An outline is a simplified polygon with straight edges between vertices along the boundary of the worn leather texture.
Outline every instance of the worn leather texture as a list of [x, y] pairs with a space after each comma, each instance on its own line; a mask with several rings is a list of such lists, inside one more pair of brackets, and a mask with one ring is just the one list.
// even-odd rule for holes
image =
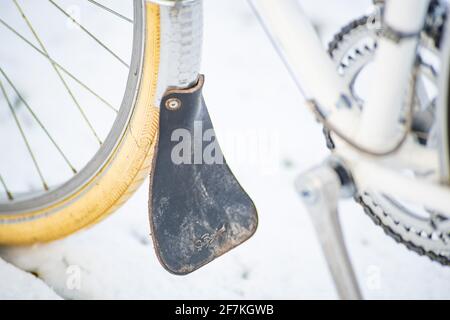
[[[168, 91], [161, 101], [159, 140], [151, 177], [149, 207], [152, 235], [156, 252], [161, 263], [169, 272], [180, 275], [187, 274], [210, 262], [250, 238], [256, 230], [258, 221], [256, 209], [252, 201], [240, 185], [225, 161], [211, 161], [211, 159], [221, 159], [222, 153], [215, 137], [215, 133], [202, 94], [204, 78], [201, 76], [198, 84], [193, 88], [185, 90], [176, 90]], [[171, 103], [178, 102], [180, 107], [174, 110], [166, 106]], [[182, 151], [179, 146], [188, 146]], [[186, 160], [180, 163], [180, 159]]]

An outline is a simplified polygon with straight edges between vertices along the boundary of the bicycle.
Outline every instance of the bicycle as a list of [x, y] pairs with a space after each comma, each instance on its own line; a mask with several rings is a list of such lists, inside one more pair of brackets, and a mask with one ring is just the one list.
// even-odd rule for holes
[[[12, 186], [2, 169], [0, 179], [5, 194], [0, 199], [0, 244], [26, 244], [54, 240], [100, 221], [126, 201], [150, 173], [150, 221], [155, 248], [164, 267], [174, 274], [190, 273], [250, 238], [257, 228], [258, 221], [254, 204], [234, 177], [223, 158], [201, 92], [205, 77], [199, 75], [202, 25], [202, 0], [172, 0], [132, 1], [134, 13], [132, 19], [96, 1], [86, 0], [87, 4], [132, 25], [134, 36], [129, 64], [54, 0], [48, 0], [50, 5], [121, 65], [127, 67], [127, 83], [120, 109], [116, 108], [50, 54], [21, 4], [16, 0], [11, 1], [35, 40], [30, 40], [0, 16], [0, 22], [5, 29], [33, 49], [53, 70], [98, 147], [75, 166], [35, 113], [6, 70], [0, 68], [2, 93], [32, 164], [37, 180], [32, 188]], [[362, 298], [345, 247], [337, 215], [338, 197], [354, 197], [368, 215], [390, 236], [410, 249], [444, 265], [449, 265], [449, 201], [448, 88], [450, 40], [447, 19], [448, 8], [446, 1], [428, 0], [374, 1], [373, 13], [355, 20], [338, 32], [325, 51], [312, 26], [295, 0], [250, 0], [252, 5], [299, 88], [308, 99], [308, 106], [324, 128], [324, 136], [332, 155], [325, 163], [298, 178], [297, 188], [311, 214], [341, 298]], [[71, 174], [61, 181], [48, 183], [19, 118], [11, 92], [28, 111]], [[66, 79], [74, 82], [101, 103], [118, 114], [103, 135], [97, 133]], [[173, 153], [182, 137], [198, 132], [209, 132], [206, 146], [194, 139], [183, 152]], [[368, 80], [366, 72], [371, 72], [369, 92], [363, 93], [357, 84]], [[208, 149], [210, 158], [203, 157]]]

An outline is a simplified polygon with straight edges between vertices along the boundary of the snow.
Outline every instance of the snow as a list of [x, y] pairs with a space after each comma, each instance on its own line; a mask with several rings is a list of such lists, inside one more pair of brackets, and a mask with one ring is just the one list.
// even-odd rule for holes
[[[147, 212], [148, 182], [116, 213], [98, 225], [65, 239], [48, 244], [25, 247], [0, 249], [0, 256], [12, 265], [0, 260], [0, 298], [48, 298], [87, 299], [336, 299], [336, 293], [308, 215], [293, 188], [293, 182], [298, 174], [321, 161], [327, 154], [320, 127], [302, 104], [303, 98], [298, 92], [245, 1], [207, 1], [205, 3], [205, 40], [203, 70], [206, 75], [205, 96], [219, 139], [224, 138], [224, 153], [234, 172], [257, 206], [260, 218], [259, 228], [255, 236], [248, 242], [189, 276], [181, 277], [169, 274], [159, 265], [150, 240]], [[361, 208], [352, 202], [344, 201], [340, 206], [346, 240], [365, 297], [369, 299], [450, 299], [450, 270], [410, 252], [390, 239], [366, 217]], [[330, 38], [331, 32], [366, 10], [369, 1], [346, 0], [344, 4], [322, 0], [316, 1], [304, 1], [307, 13], [312, 16], [325, 40]]]
[[0, 300], [15, 299], [61, 299], [58, 295], [41, 280], [37, 279], [34, 275], [21, 270], [6, 262], [0, 259], [0, 281], [1, 285], [0, 296]]

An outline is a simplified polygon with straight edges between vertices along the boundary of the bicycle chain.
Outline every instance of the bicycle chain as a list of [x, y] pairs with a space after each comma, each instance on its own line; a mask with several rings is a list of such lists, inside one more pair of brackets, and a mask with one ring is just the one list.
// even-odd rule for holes
[[[392, 216], [387, 212], [367, 194], [364, 196], [371, 201], [364, 200], [363, 196], [357, 192], [354, 198], [356, 202], [362, 206], [364, 211], [371, 219], [375, 224], [381, 227], [385, 234], [394, 239], [398, 243], [402, 244], [410, 250], [421, 256], [426, 256], [433, 261], [437, 262], [445, 266], [450, 266], [450, 257], [444, 256], [432, 251], [427, 250], [421, 246], [413, 242], [403, 238], [403, 236], [395, 231], [389, 226], [383, 223], [382, 219], [377, 214], [373, 208], [382, 208], [382, 214], [386, 217], [390, 217], [395, 224], [399, 225]], [[369, 16], [364, 16], [351, 22], [342, 28], [333, 38], [328, 47], [328, 52], [331, 57], [333, 57], [333, 53], [338, 50], [341, 44], [349, 34], [359, 27], [364, 26], [368, 23]], [[439, 48], [441, 39], [435, 32], [436, 28], [430, 28], [434, 31], [430, 33], [425, 32], [423, 35], [427, 38], [427, 43], [432, 43], [434, 47]], [[332, 150], [336, 147], [329, 131], [325, 128], [322, 129], [325, 137], [327, 147]], [[409, 231], [409, 227], [403, 226], [406, 231]]]
[[[389, 236], [394, 239], [397, 243], [405, 245], [407, 249], [416, 253], [421, 256], [426, 256], [433, 261], [437, 262], [444, 266], [450, 266], [450, 259], [445, 256], [434, 253], [436, 252], [426, 250], [422, 247], [410, 241], [403, 239], [402, 236], [394, 231], [388, 226], [382, 223], [381, 219], [375, 214], [371, 206], [365, 202], [362, 197], [363, 196], [358, 195], [354, 198], [356, 202], [362, 206], [364, 211], [374, 223], [376, 225], [381, 227], [385, 234]], [[383, 211], [384, 215], [389, 215], [388, 214]], [[378, 205], [373, 201], [374, 206]]]

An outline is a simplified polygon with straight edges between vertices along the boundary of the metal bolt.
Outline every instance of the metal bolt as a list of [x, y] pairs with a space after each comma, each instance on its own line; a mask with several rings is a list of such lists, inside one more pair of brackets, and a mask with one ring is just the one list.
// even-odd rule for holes
[[317, 190], [315, 190], [312, 188], [308, 186], [302, 186], [299, 191], [300, 195], [305, 203], [309, 205], [311, 205], [315, 204], [318, 200], [319, 197], [318, 196]]
[[177, 98], [171, 98], [166, 101], [165, 105], [168, 110], [173, 111], [177, 110], [181, 108], [182, 104], [181, 100], [180, 100]]

